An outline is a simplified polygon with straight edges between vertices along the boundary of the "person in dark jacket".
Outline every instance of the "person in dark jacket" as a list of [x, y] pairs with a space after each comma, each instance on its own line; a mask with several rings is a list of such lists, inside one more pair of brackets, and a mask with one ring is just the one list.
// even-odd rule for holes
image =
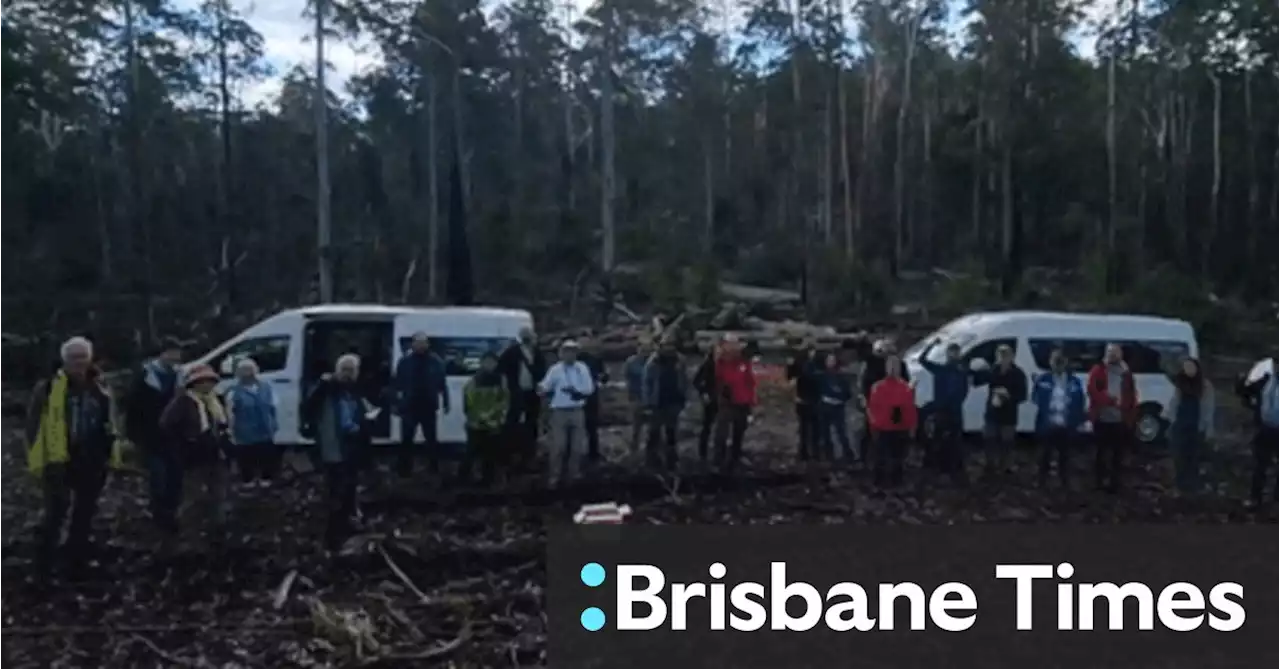
[[814, 455], [818, 447], [819, 433], [819, 416], [818, 377], [822, 372], [816, 349], [816, 343], [810, 338], [799, 343], [791, 357], [786, 369], [786, 378], [792, 391], [798, 430], [798, 460], [807, 461]]
[[327, 550], [337, 551], [352, 531], [352, 520], [356, 513], [360, 466], [370, 440], [370, 406], [361, 396], [358, 386], [360, 359], [353, 354], [346, 354], [336, 361], [333, 374], [325, 374], [307, 395], [303, 405], [303, 416], [312, 428], [325, 476], [327, 519], [324, 539]]
[[429, 338], [424, 332], [413, 334], [410, 353], [402, 357], [397, 364], [394, 383], [397, 402], [397, 410], [401, 420], [401, 449], [398, 455], [398, 474], [406, 479], [412, 474], [414, 458], [419, 452], [415, 444], [416, 434], [421, 427], [431, 475], [439, 473], [440, 454], [437, 439], [437, 414], [441, 409], [445, 413], [450, 412], [449, 395], [447, 388], [444, 362], [430, 350]]
[[28, 449], [28, 468], [41, 482], [44, 505], [37, 546], [36, 564], [41, 579], [50, 576], [69, 509], [71, 518], [64, 549], [74, 572], [89, 559], [91, 526], [106, 479], [114, 436], [110, 421], [111, 399], [93, 362], [93, 347], [87, 339], [77, 337], [68, 340], [61, 348], [62, 366], [51, 379], [41, 382], [34, 388], [24, 428]]
[[[644, 372], [644, 401], [651, 417], [646, 454], [649, 465], [656, 467], [661, 463], [669, 470], [674, 470], [678, 464], [677, 436], [679, 417], [687, 401], [689, 382], [685, 368], [673, 340], [662, 340], [658, 352], [651, 358]], [[664, 442], [664, 449], [660, 458], [658, 451], [660, 437]]]
[[833, 435], [838, 442], [845, 461], [853, 462], [854, 457], [848, 431], [848, 421], [846, 408], [852, 397], [852, 381], [849, 376], [841, 367], [839, 356], [834, 352], [829, 352], [821, 356], [822, 367], [815, 380], [817, 391], [818, 444], [815, 449], [815, 457], [836, 460], [836, 453], [832, 439]]
[[172, 399], [162, 414], [160, 422], [167, 444], [179, 469], [177, 497], [166, 500], [172, 505], [164, 509], [160, 525], [172, 535], [178, 531], [177, 517], [185, 490], [193, 490], [192, 505], [209, 524], [209, 534], [216, 548], [221, 548], [225, 536], [227, 516], [227, 468], [224, 447], [227, 437], [228, 420], [225, 409], [215, 391], [220, 376], [208, 365], [196, 365], [184, 375], [183, 382], [185, 390]]
[[582, 347], [578, 359], [585, 364], [591, 372], [595, 391], [588, 397], [584, 406], [584, 414], [587, 448], [587, 463], [596, 464], [600, 458], [599, 448], [600, 410], [600, 400], [602, 389], [609, 381], [610, 377], [594, 341], [589, 338], [585, 338], [578, 343]]
[[901, 376], [902, 362], [895, 354], [885, 357], [885, 377], [872, 386], [868, 399], [868, 427], [876, 442], [877, 455], [874, 460], [874, 481], [877, 486], [896, 486], [902, 484], [905, 455], [908, 443], [917, 426], [918, 416], [913, 389]]
[[1051, 463], [1056, 452], [1059, 478], [1063, 490], [1070, 487], [1071, 453], [1079, 439], [1079, 431], [1086, 419], [1087, 398], [1084, 385], [1069, 369], [1067, 359], [1061, 347], [1055, 347], [1049, 358], [1050, 371], [1038, 375], [1033, 382], [1031, 400], [1037, 410], [1036, 419], [1036, 435], [1041, 449], [1039, 468], [1039, 485], [1043, 488], [1047, 487]]
[[953, 343], [946, 346], [944, 360], [940, 363], [930, 358], [939, 341], [935, 339], [919, 355], [920, 365], [932, 376], [933, 396], [931, 407], [931, 416], [933, 423], [933, 433], [930, 438], [922, 440], [926, 442], [925, 467], [936, 466], [941, 473], [948, 475], [958, 484], [962, 484], [966, 477], [963, 407], [968, 395], [972, 373], [963, 361], [960, 347]]
[[125, 406], [125, 431], [128, 438], [139, 450], [147, 467], [149, 490], [149, 509], [153, 522], [162, 522], [164, 507], [173, 505], [180, 488], [181, 470], [171, 450], [163, 447], [163, 437], [159, 425], [161, 413], [180, 391], [179, 369], [182, 359], [182, 345], [174, 339], [165, 339], [157, 355], [134, 371]]
[[1278, 425], [1280, 427], [1280, 411], [1277, 401], [1280, 396], [1280, 370], [1276, 367], [1280, 356], [1273, 352], [1268, 372], [1251, 381], [1242, 381], [1238, 387], [1238, 392], [1248, 408], [1254, 412], [1257, 426], [1253, 441], [1254, 468], [1251, 483], [1249, 506], [1256, 509], [1262, 508], [1265, 487], [1269, 472], [1276, 462]]
[[716, 349], [714, 345], [709, 347], [695, 371], [692, 382], [692, 387], [699, 397], [701, 409], [700, 427], [698, 441], [698, 455], [701, 465], [707, 465], [708, 449], [716, 421], [718, 406], [718, 394], [715, 387]]
[[1166, 407], [1164, 417], [1169, 426], [1167, 433], [1174, 457], [1176, 490], [1183, 495], [1193, 495], [1200, 492], [1202, 485], [1200, 473], [1201, 463], [1214, 435], [1214, 417], [1215, 403], [1213, 386], [1203, 374], [1199, 360], [1189, 357], [1182, 361], [1180, 371], [1171, 378], [1174, 388], [1174, 396]]
[[1028, 398], [1028, 381], [1025, 372], [1014, 363], [1014, 350], [1005, 344], [997, 348], [995, 366], [973, 374], [973, 386], [987, 386], [989, 391], [984, 416], [984, 445], [985, 455], [984, 468], [987, 476], [1009, 474], [1009, 460], [1016, 437], [1019, 407]]
[[648, 409], [644, 400], [644, 374], [653, 354], [650, 343], [646, 341], [640, 341], [636, 352], [627, 358], [623, 366], [630, 412], [631, 423], [630, 446], [632, 455], [638, 454], [641, 443], [641, 435], [647, 422], [651, 419], [647, 414]]
[[513, 458], [523, 467], [531, 466], [536, 455], [538, 436], [540, 425], [541, 400], [536, 386], [547, 374], [548, 364], [543, 353], [538, 349], [536, 335], [532, 329], [527, 327], [520, 330], [518, 340], [507, 347], [499, 356], [499, 371], [505, 379], [510, 396], [511, 405], [507, 413], [507, 433], [513, 441]]

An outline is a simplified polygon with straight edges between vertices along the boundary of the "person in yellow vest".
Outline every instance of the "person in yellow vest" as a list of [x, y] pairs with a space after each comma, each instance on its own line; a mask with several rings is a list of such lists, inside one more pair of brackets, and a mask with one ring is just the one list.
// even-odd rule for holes
[[84, 337], [73, 337], [61, 345], [61, 365], [52, 378], [39, 383], [33, 392], [25, 427], [28, 450], [28, 468], [43, 486], [44, 506], [37, 550], [37, 566], [43, 579], [52, 573], [63, 526], [70, 510], [70, 524], [63, 552], [73, 573], [83, 567], [91, 557], [91, 529], [112, 457], [114, 437], [111, 421], [111, 395], [101, 382], [99, 370], [93, 365], [93, 345]]

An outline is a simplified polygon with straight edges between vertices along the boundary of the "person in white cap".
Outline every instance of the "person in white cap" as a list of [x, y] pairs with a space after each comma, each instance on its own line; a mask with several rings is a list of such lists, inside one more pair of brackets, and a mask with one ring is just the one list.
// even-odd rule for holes
[[565, 340], [559, 347], [559, 361], [550, 367], [538, 387], [539, 393], [545, 398], [550, 411], [549, 420], [551, 436], [548, 451], [548, 486], [554, 488], [565, 482], [577, 478], [580, 468], [579, 457], [583, 455], [586, 433], [584, 409], [587, 400], [596, 390], [591, 371], [586, 364], [577, 359], [579, 344], [572, 340]]

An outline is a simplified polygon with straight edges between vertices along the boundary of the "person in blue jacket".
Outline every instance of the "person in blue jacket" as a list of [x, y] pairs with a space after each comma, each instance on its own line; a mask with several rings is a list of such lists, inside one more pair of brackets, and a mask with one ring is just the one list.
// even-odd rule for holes
[[1065, 354], [1060, 347], [1055, 347], [1050, 353], [1050, 371], [1037, 375], [1032, 385], [1032, 401], [1037, 410], [1036, 425], [1037, 440], [1040, 444], [1039, 483], [1042, 488], [1047, 486], [1051, 462], [1055, 451], [1057, 455], [1059, 480], [1063, 489], [1069, 489], [1070, 455], [1078, 436], [1080, 428], [1086, 420], [1086, 406], [1087, 398], [1083, 382], [1069, 370]]
[[278, 429], [277, 407], [271, 385], [259, 379], [259, 367], [252, 358], [244, 358], [238, 362], [235, 369], [236, 381], [225, 393], [226, 412], [229, 420], [228, 431], [237, 459], [243, 486], [269, 487], [279, 471], [283, 452], [275, 443], [275, 436]]
[[846, 407], [853, 397], [851, 380], [841, 367], [839, 358], [835, 352], [828, 352], [820, 356], [822, 366], [816, 376], [818, 435], [815, 455], [820, 459], [836, 460], [836, 455], [832, 441], [833, 433], [843, 453], [843, 457], [850, 463], [856, 458], [851, 446], [847, 423]]
[[966, 473], [964, 444], [962, 440], [963, 428], [963, 407], [969, 391], [972, 373], [964, 364], [959, 346], [953, 343], [946, 346], [944, 362], [931, 360], [930, 355], [939, 342], [935, 340], [923, 350], [919, 357], [920, 364], [933, 377], [933, 389], [932, 416], [934, 428], [932, 439], [926, 440], [925, 466], [936, 466], [941, 473], [951, 476], [958, 484], [964, 481]]
[[425, 333], [420, 332], [413, 335], [410, 352], [401, 358], [396, 367], [394, 383], [397, 411], [401, 420], [401, 449], [398, 460], [398, 471], [401, 477], [408, 477], [412, 474], [414, 457], [418, 453], [415, 443], [416, 432], [421, 428], [431, 474], [439, 474], [439, 456], [437, 440], [437, 412], [442, 409], [447, 414], [450, 409], [444, 361], [429, 349], [429, 339]]

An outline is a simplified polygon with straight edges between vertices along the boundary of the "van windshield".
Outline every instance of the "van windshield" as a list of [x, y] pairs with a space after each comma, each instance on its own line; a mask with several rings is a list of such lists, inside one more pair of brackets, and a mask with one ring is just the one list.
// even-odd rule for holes
[[946, 348], [955, 343], [963, 352], [976, 341], [976, 335], [970, 332], [956, 331], [948, 331], [944, 328], [918, 341], [906, 350], [903, 355], [905, 359], [913, 359], [917, 357], [934, 341], [939, 341], [929, 352], [928, 361], [940, 364], [946, 362]]
[[[430, 342], [430, 350], [440, 357], [445, 362], [446, 376], [471, 376], [479, 369], [480, 359], [485, 352], [500, 353], [512, 340], [511, 338], [495, 337], [431, 337]], [[399, 341], [402, 355], [408, 353], [411, 347], [412, 337], [402, 337]]]

